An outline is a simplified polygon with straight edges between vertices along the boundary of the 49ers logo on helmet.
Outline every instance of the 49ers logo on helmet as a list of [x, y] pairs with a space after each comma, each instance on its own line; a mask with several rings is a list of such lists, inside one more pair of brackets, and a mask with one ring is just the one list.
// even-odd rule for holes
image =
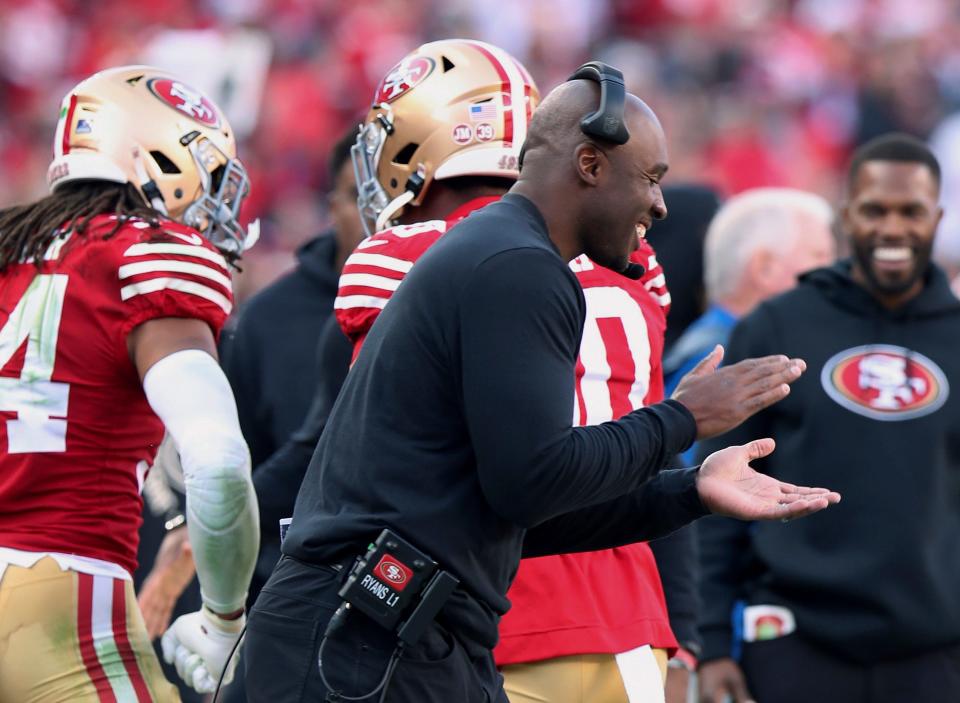
[[395, 100], [423, 81], [434, 70], [435, 64], [433, 58], [422, 56], [416, 56], [405, 59], [396, 65], [387, 75], [376, 90], [374, 101], [374, 105]]
[[885, 345], [866, 345], [845, 350], [835, 355], [827, 361], [821, 373], [821, 382], [824, 389], [833, 400], [846, 409], [872, 419], [884, 421], [900, 421], [927, 415], [942, 407], [949, 394], [949, 385], [945, 375], [938, 365], [926, 356], [899, 346]]
[[374, 570], [375, 575], [385, 580], [395, 591], [403, 591], [413, 575], [412, 571], [398, 560], [390, 555], [386, 553], [380, 560]]
[[218, 128], [220, 121], [218, 113], [212, 102], [201, 93], [175, 80], [164, 78], [154, 78], [149, 80], [147, 84], [152, 93], [165, 103], [183, 113], [187, 116], [205, 125]]

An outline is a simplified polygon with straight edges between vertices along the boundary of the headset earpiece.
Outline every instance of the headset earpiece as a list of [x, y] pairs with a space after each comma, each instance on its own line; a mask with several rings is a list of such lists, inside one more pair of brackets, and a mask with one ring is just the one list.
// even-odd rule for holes
[[630, 137], [624, 121], [624, 111], [626, 91], [622, 72], [615, 68], [599, 61], [591, 61], [580, 66], [568, 80], [586, 79], [598, 83], [601, 90], [600, 104], [598, 110], [587, 115], [579, 122], [582, 132], [591, 137], [621, 145], [626, 143]]

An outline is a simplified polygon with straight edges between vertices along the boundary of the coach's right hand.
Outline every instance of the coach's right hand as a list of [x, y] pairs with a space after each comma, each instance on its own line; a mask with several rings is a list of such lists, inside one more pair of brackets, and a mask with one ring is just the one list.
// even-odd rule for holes
[[789, 392], [789, 384], [798, 379], [807, 367], [802, 359], [790, 359], [782, 355], [743, 360], [735, 364], [717, 369], [723, 357], [723, 346], [717, 345], [714, 350], [683, 378], [671, 397], [681, 403], [692, 413], [697, 425], [697, 439], [705, 439], [722, 434], [736, 427], [752, 415], [786, 397]]
[[730, 699], [734, 703], [755, 703], [747, 688], [744, 675], [736, 662], [730, 658], [721, 658], [701, 664], [698, 671], [700, 693], [699, 698], [700, 703], [724, 703]]

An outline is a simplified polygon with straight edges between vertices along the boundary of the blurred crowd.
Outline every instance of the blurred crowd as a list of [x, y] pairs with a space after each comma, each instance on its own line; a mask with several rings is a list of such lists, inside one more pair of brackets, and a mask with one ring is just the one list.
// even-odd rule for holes
[[[960, 105], [960, 3], [954, 0], [519, 0], [498, 4], [459, 0], [0, 0], [0, 193], [4, 204], [24, 201], [42, 192], [60, 96], [81, 77], [104, 66], [141, 61], [181, 70], [222, 104], [242, 137], [241, 154], [255, 185], [244, 216], [264, 220], [264, 240], [249, 257], [237, 291], [241, 300], [292, 264], [291, 252], [327, 222], [325, 161], [330, 147], [350, 123], [360, 120], [377, 82], [397, 57], [429, 39], [462, 35], [494, 42], [524, 62], [545, 93], [585, 59], [598, 57], [622, 68], [634, 91], [648, 100], [666, 125], [671, 152], [670, 181], [708, 184], [727, 196], [755, 186], [794, 186], [836, 199], [841, 192], [841, 169], [853, 146], [891, 129], [933, 139], [946, 168], [946, 194], [955, 186], [948, 152], [960, 138], [960, 126], [947, 119]], [[941, 234], [941, 260], [960, 268], [960, 227], [947, 221]]]

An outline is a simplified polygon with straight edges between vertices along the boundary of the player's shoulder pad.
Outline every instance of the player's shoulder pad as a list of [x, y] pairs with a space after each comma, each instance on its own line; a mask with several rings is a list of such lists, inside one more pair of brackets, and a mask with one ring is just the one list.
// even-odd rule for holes
[[360, 243], [356, 250], [371, 253], [397, 252], [422, 250], [428, 247], [447, 231], [448, 223], [443, 220], [431, 220], [419, 223], [403, 225], [398, 225], [380, 231]]
[[156, 223], [137, 218], [130, 218], [118, 226], [113, 234], [106, 236], [116, 225], [115, 216], [110, 216], [99, 223], [98, 229], [106, 244], [116, 251], [117, 256], [123, 259], [127, 259], [147, 256], [151, 258], [179, 258], [200, 259], [208, 265], [212, 264], [226, 272], [230, 270], [226, 261], [220, 252], [204, 237], [191, 227], [166, 219], [161, 219]]
[[[161, 219], [153, 222], [135, 217], [131, 217], [122, 223], [110, 238], [129, 244], [144, 243], [154, 243], [185, 244], [204, 248], [213, 251], [217, 251], [215, 247], [195, 229], [168, 219]], [[103, 224], [110, 224], [110, 220], [115, 221], [115, 216], [110, 216]]]
[[395, 278], [402, 278], [419, 258], [446, 232], [447, 224], [443, 219], [408, 225], [399, 225], [379, 232], [361, 242], [346, 260], [343, 271], [348, 277], [346, 281], [341, 277], [341, 289], [350, 282], [349, 274], [358, 273], [373, 273]]

